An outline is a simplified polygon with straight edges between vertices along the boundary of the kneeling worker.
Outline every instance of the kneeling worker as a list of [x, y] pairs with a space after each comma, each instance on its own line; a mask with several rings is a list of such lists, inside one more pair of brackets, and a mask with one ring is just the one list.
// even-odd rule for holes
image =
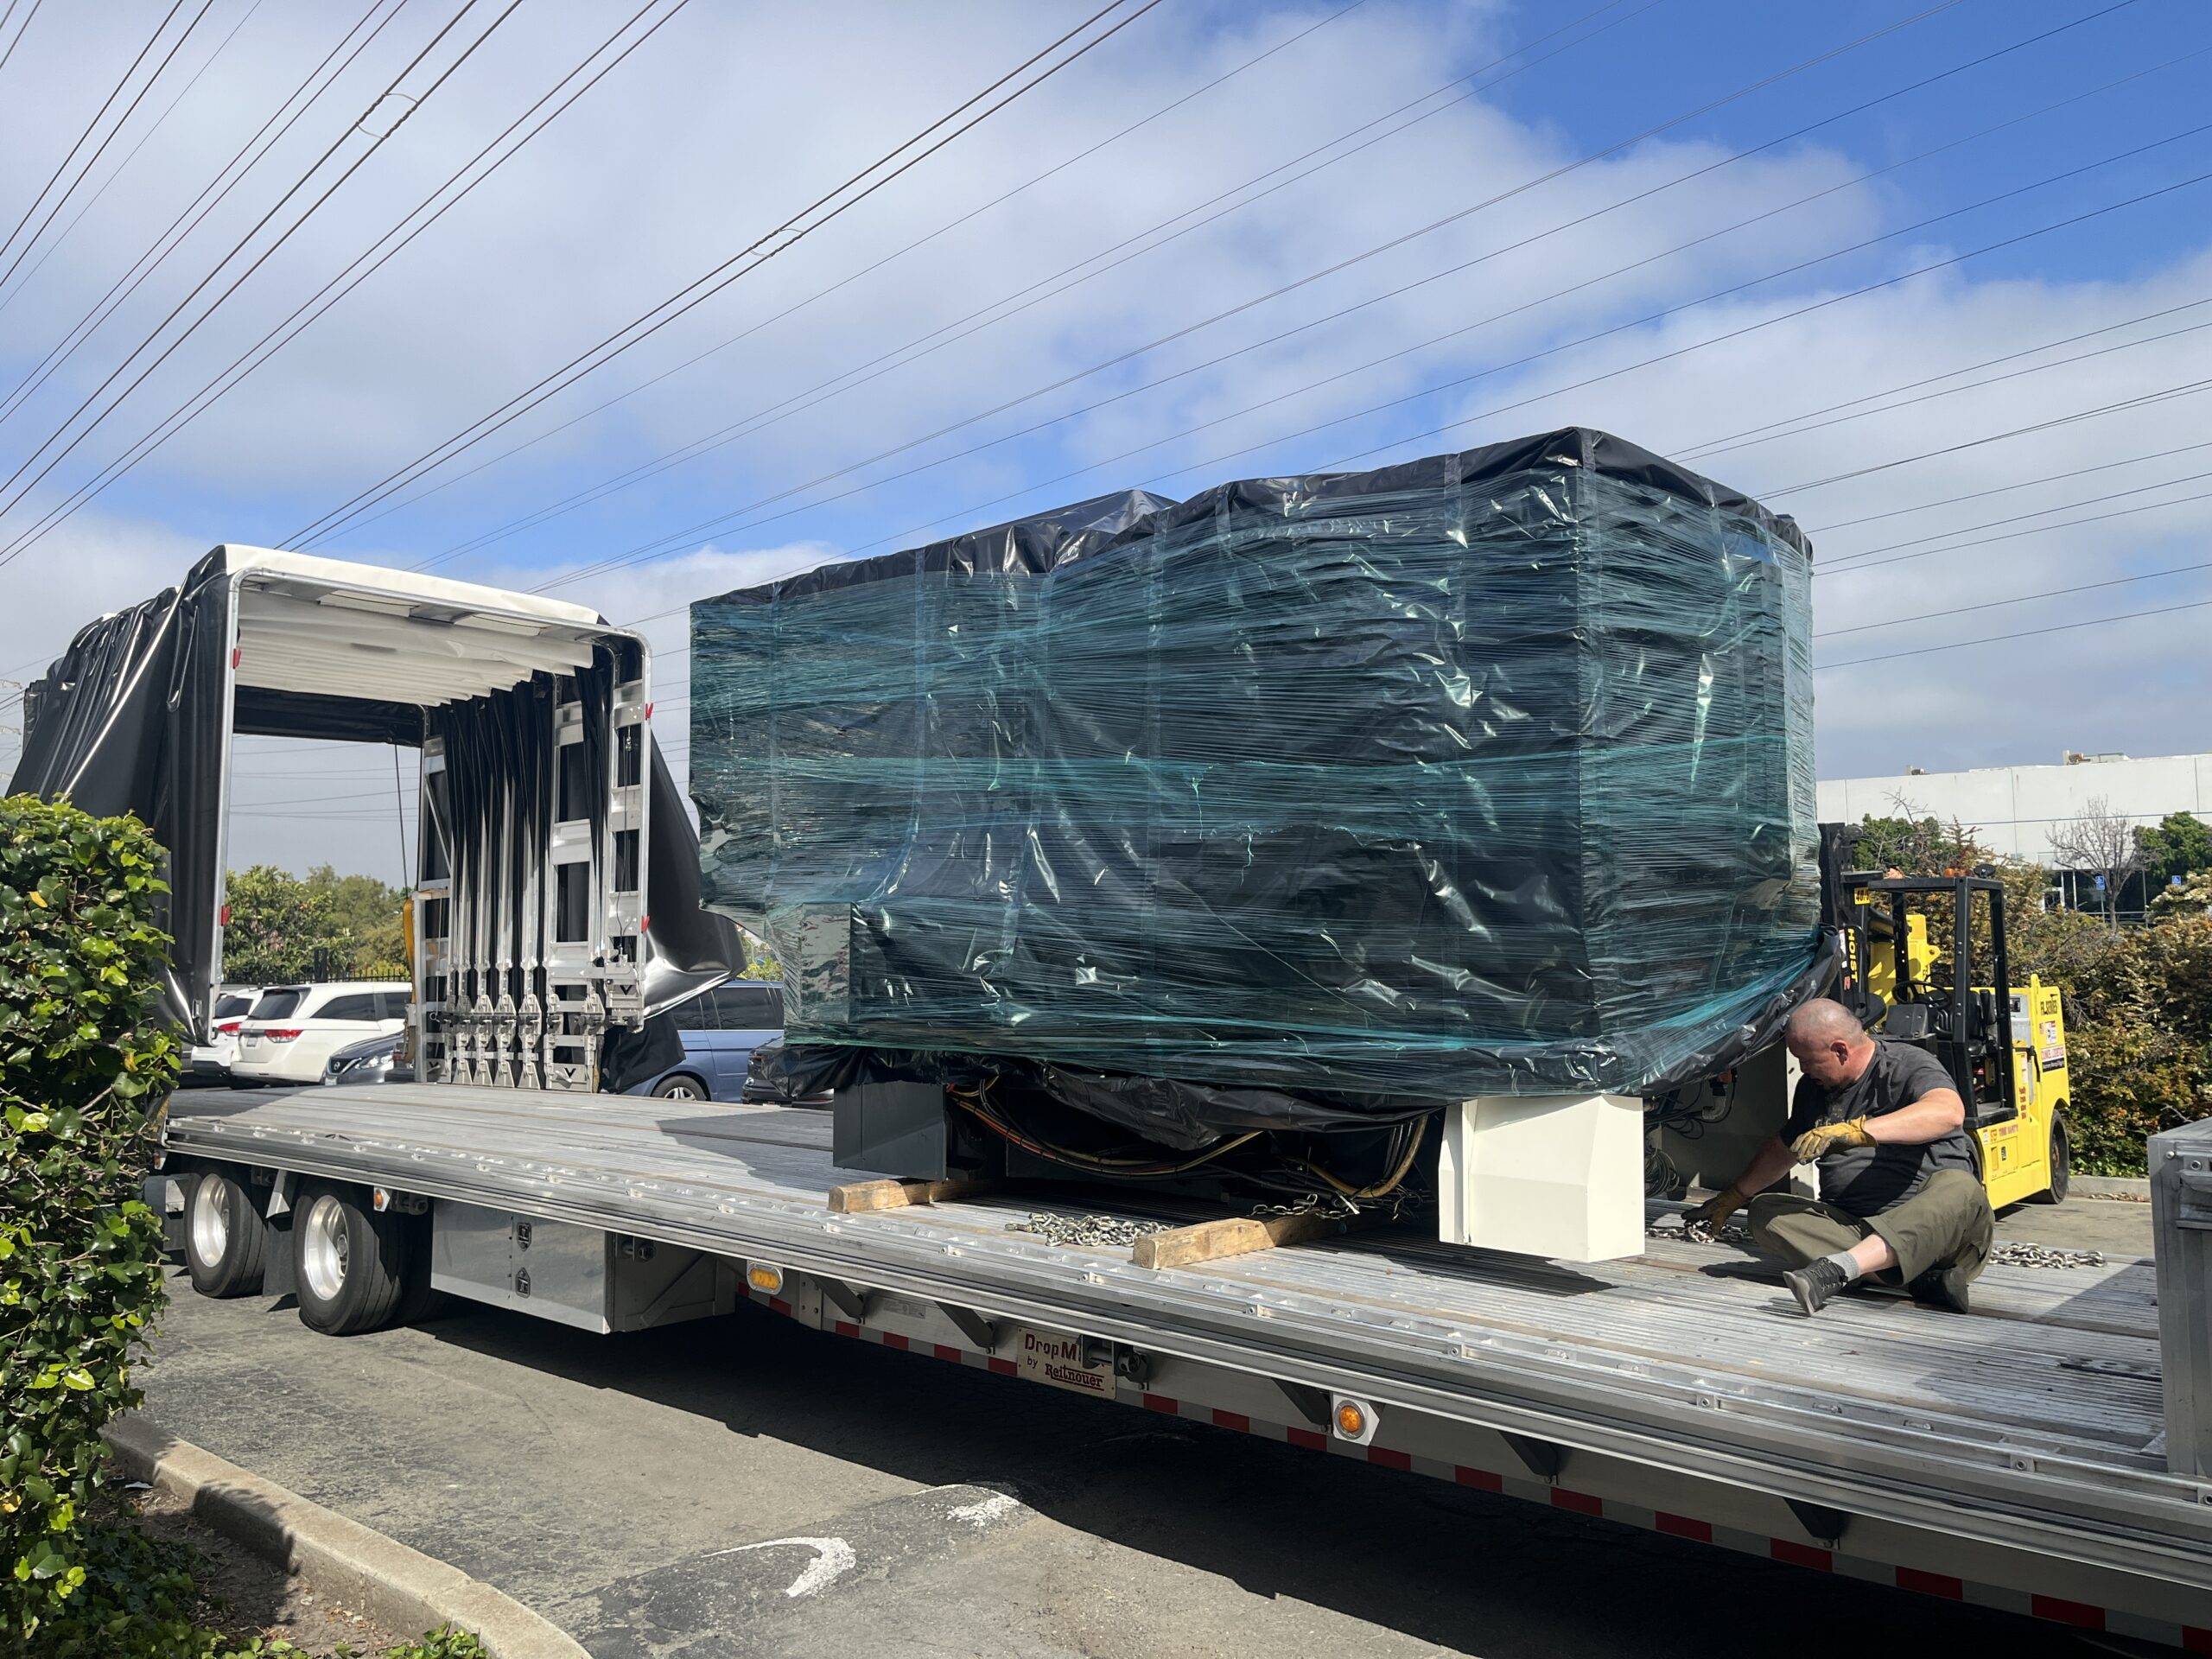
[[[1754, 1247], [1788, 1263], [1784, 1281], [1808, 1315], [1861, 1276], [1906, 1287], [1916, 1300], [1966, 1312], [1969, 1281], [1981, 1271], [1990, 1252], [1994, 1223], [1967, 1136], [1964, 1103], [1943, 1066], [1923, 1048], [1876, 1039], [1840, 1003], [1821, 998], [1799, 1007], [1789, 1021], [1784, 1039], [1802, 1071], [1785, 1129], [1766, 1143], [1732, 1185], [1690, 1213], [1688, 1220], [1716, 1228], [1745, 1205]], [[1821, 1197], [1818, 1202], [1788, 1193], [1758, 1195], [1800, 1161], [1817, 1161]]]

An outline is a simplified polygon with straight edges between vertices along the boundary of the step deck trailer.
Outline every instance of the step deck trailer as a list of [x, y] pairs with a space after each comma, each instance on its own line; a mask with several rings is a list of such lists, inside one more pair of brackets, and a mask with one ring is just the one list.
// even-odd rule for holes
[[[2197, 1651], [2212, 1651], [2212, 1470], [2168, 1442], [2158, 1300], [2149, 1260], [2067, 1270], [1993, 1267], [1963, 1318], [1891, 1298], [1848, 1297], [1806, 1320], [1777, 1284], [1730, 1247], [1656, 1239], [1641, 1257], [1580, 1267], [1444, 1246], [1414, 1229], [1365, 1232], [1173, 1269], [1135, 1266], [1129, 1246], [1061, 1245], [1026, 1229], [1037, 1211], [1187, 1223], [1205, 1211], [1149, 1197], [1046, 1190], [838, 1214], [829, 1194], [855, 1177], [832, 1166], [828, 1115], [453, 1084], [179, 1095], [149, 1189], [181, 1242], [199, 1181], [220, 1174], [265, 1229], [266, 1292], [292, 1288], [292, 1221], [325, 1192], [347, 1194], [398, 1250], [428, 1251], [435, 1287], [603, 1332], [732, 1312], [741, 1297], [821, 1331], [1824, 1571]], [[2197, 1205], [2212, 1177], [2211, 1135], [2190, 1161]], [[2190, 1254], [2191, 1305], [2204, 1300], [2201, 1256]], [[2203, 1344], [2200, 1320], [2165, 1350]]]

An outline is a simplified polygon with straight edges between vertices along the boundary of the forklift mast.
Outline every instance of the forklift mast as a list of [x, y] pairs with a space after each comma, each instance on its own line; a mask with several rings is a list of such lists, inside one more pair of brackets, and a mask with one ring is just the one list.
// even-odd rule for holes
[[[1950, 1075], [1977, 1128], [2016, 1115], [2012, 992], [2007, 957], [2004, 884], [1986, 873], [1914, 878], [1848, 868], [1858, 836], [1851, 825], [1823, 824], [1821, 849], [1823, 926], [1840, 935], [1843, 956], [1835, 996], [1869, 1027], [1890, 1040], [1912, 1043], [1933, 1054]], [[1916, 963], [1915, 935], [1926, 927], [1929, 907], [1913, 906], [1913, 899], [1949, 899], [1949, 941], [1927, 963]], [[1993, 984], [1978, 990], [1973, 983], [1972, 929], [1977, 907], [1986, 903]]]

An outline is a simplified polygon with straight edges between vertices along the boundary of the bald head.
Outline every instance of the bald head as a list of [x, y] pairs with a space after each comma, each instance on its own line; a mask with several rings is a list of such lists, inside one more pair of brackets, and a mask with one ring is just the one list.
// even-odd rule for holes
[[1794, 1050], [1801, 1045], [1818, 1045], [1837, 1041], [1853, 1043], [1868, 1039], [1863, 1024], [1841, 1002], [1821, 997], [1808, 1001], [1794, 1011], [1786, 1025], [1785, 1039]]
[[1824, 997], [1806, 1002], [1792, 1013], [1784, 1032], [1784, 1040], [1805, 1075], [1826, 1087], [1838, 1087], [1855, 1080], [1865, 1069], [1874, 1051], [1873, 1040], [1857, 1017], [1840, 1003]]

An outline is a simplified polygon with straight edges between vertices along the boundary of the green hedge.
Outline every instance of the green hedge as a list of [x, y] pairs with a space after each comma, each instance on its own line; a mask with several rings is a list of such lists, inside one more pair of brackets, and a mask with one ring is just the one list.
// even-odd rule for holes
[[2035, 974], [2063, 992], [2069, 1051], [2067, 1107], [2075, 1169], [2087, 1174], [2139, 1176], [2146, 1173], [2146, 1140], [2156, 1132], [2212, 1116], [2212, 917], [2169, 908], [2146, 925], [2113, 926], [2101, 918], [2078, 912], [2041, 909], [2045, 873], [2033, 866], [2012, 865], [2003, 869], [2007, 881], [2010, 966], [2016, 985]]
[[130, 1550], [91, 1513], [104, 1462], [99, 1431], [111, 1416], [138, 1403], [129, 1372], [162, 1301], [160, 1223], [137, 1198], [153, 1116], [178, 1071], [178, 1041], [147, 1005], [164, 964], [168, 940], [155, 925], [161, 853], [142, 825], [18, 796], [0, 802], [0, 1643], [48, 1655], [136, 1653], [134, 1611], [114, 1593], [144, 1596], [151, 1586], [130, 1585]]

